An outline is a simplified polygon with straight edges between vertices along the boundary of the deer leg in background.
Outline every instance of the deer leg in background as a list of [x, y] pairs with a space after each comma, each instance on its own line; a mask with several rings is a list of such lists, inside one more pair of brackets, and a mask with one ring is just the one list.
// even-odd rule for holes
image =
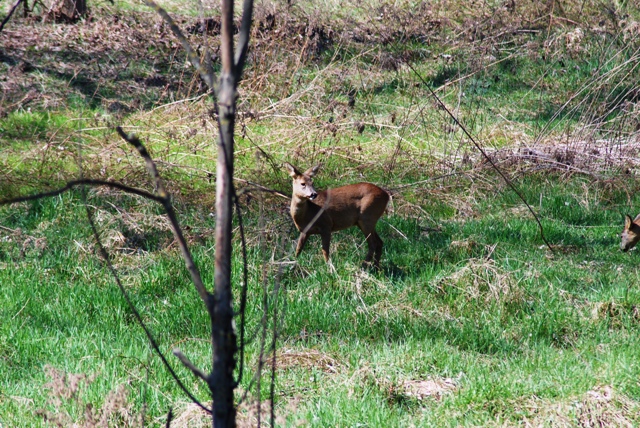
[[308, 235], [305, 233], [301, 233], [297, 244], [296, 251], [296, 256], [297, 258], [304, 247], [304, 246], [308, 238]]
[[331, 233], [326, 233], [321, 235], [322, 237], [322, 251], [324, 258], [327, 263], [329, 263], [330, 259], [330, 251]]

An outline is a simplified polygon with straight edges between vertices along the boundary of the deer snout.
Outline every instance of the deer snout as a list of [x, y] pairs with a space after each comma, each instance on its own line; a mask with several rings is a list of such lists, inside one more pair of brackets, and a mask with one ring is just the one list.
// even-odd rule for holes
[[314, 192], [310, 194], [309, 199], [312, 200], [316, 198], [317, 197], [317, 193], [315, 192]]
[[622, 242], [620, 246], [621, 251], [626, 252], [627, 252], [632, 249], [635, 245], [634, 243], [626, 242]]

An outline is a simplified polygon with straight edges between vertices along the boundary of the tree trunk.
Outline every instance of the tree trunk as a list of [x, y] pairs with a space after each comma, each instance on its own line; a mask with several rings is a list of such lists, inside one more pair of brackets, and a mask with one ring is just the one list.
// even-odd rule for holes
[[221, 29], [221, 58], [222, 68], [220, 76], [218, 94], [219, 129], [216, 186], [216, 240], [214, 286], [215, 290], [212, 314], [213, 371], [210, 380], [210, 387], [213, 392], [213, 428], [231, 428], [236, 426], [235, 420], [236, 412], [234, 400], [234, 370], [236, 366], [235, 354], [237, 349], [236, 335], [233, 326], [233, 314], [231, 276], [233, 193], [234, 130], [236, 102], [236, 87], [237, 83], [233, 58], [233, 0], [224, 0], [222, 4]]
[[213, 427], [235, 427], [235, 409], [233, 396], [234, 384], [233, 372], [235, 368], [236, 336], [232, 323], [233, 315], [231, 277], [231, 256], [232, 252], [231, 239], [233, 206], [232, 195], [233, 151], [233, 134], [235, 114], [235, 100], [232, 95], [235, 91], [232, 85], [233, 77], [222, 74], [219, 98], [220, 130], [218, 152], [216, 187], [216, 241], [214, 287], [215, 287], [212, 329], [214, 357], [213, 359], [212, 388], [214, 392], [214, 410]]
[[53, 17], [57, 21], [75, 22], [86, 15], [87, 9], [86, 0], [57, 0], [53, 4], [50, 10], [49, 15]]

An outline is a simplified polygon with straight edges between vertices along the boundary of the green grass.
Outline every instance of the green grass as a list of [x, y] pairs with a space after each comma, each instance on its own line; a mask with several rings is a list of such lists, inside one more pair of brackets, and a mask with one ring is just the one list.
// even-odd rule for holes
[[[615, 104], [626, 96], [631, 104], [639, 72], [631, 59], [636, 46], [607, 21], [608, 33], [594, 32], [597, 4], [584, 4], [584, 52], [566, 44], [570, 22], [516, 21], [538, 15], [515, 11], [513, 27], [531, 31], [509, 34], [475, 21], [478, 9], [448, 10], [435, 3], [432, 17], [413, 2], [384, 5], [358, 4], [351, 8], [325, 1], [317, 28], [343, 35], [322, 43], [306, 38], [311, 6], [302, 2], [276, 12], [282, 41], [258, 32], [241, 88], [235, 164], [239, 190], [247, 239], [248, 277], [246, 368], [240, 387], [269, 400], [269, 373], [263, 372], [260, 392], [252, 380], [259, 356], [265, 303], [279, 314], [275, 404], [280, 426], [499, 426], [561, 424], [576, 426], [591, 419], [605, 426], [640, 425], [639, 346], [640, 275], [635, 252], [624, 254], [617, 249], [623, 214], [640, 206], [632, 151], [618, 155], [614, 150], [636, 124], [630, 104]], [[129, 414], [145, 414], [147, 426], [162, 426], [170, 406], [179, 415], [188, 414], [187, 401], [153, 351], [95, 246], [79, 190], [49, 199], [0, 208], [0, 426], [46, 426], [38, 410], [67, 413], [78, 423], [88, 402], [100, 410], [120, 384], [128, 391]], [[115, 124], [137, 133], [150, 150], [175, 199], [180, 219], [205, 283], [211, 288], [214, 275], [215, 124], [210, 101], [179, 101], [197, 93], [191, 71], [184, 70], [182, 53], [165, 40], [97, 59], [106, 72], [83, 68], [75, 87], [67, 77], [41, 71], [55, 63], [27, 48], [37, 72], [27, 71], [9, 88], [23, 87], [25, 94], [12, 93], [0, 120], [0, 198], [53, 188], [80, 175], [96, 178], [118, 180], [139, 188], [152, 189], [140, 159], [113, 132]], [[158, 206], [103, 189], [90, 191], [88, 198], [104, 243], [129, 295], [187, 386], [206, 403], [207, 391], [170, 353], [177, 346], [198, 366], [210, 369], [209, 322]], [[287, 200], [253, 189], [251, 182], [289, 194], [291, 180], [280, 167], [284, 160], [303, 168], [323, 163], [314, 185], [321, 189], [366, 179], [393, 190], [393, 210], [377, 226], [385, 245], [381, 272], [364, 272], [359, 269], [367, 247], [358, 229], [342, 231], [333, 235], [331, 250], [335, 273], [323, 262], [319, 237], [314, 236], [293, 264], [297, 233], [289, 217]], [[495, 157], [537, 212], [553, 252], [544, 245], [538, 227], [520, 200], [483, 161], [402, 61], [409, 61], [484, 147], [495, 149], [533, 146], [552, 160]], [[64, 393], [52, 385], [49, 366], [62, 373], [94, 376], [73, 397], [53, 400]], [[114, 40], [128, 40], [127, 25], [156, 41], [155, 19], [148, 13], [130, 12]], [[238, 306], [242, 272], [239, 232], [235, 228], [233, 266], [235, 302]], [[33, 76], [46, 97], [21, 105]], [[580, 141], [610, 141], [599, 154], [579, 147]], [[558, 143], [575, 143], [575, 158], [553, 152]], [[573, 2], [564, 4], [567, 20], [581, 19]], [[145, 79], [159, 74], [170, 86], [151, 86]], [[412, 393], [412, 385], [431, 386], [431, 396]], [[481, 39], [467, 31], [470, 25], [496, 38]], [[192, 16], [196, 13], [176, 2], [166, 7]], [[420, 26], [439, 19], [443, 27], [427, 31]], [[118, 2], [116, 9], [130, 11], [138, 7]], [[62, 104], [46, 108], [47, 96]], [[424, 18], [416, 28], [408, 15]], [[614, 153], [601, 165], [605, 148]], [[116, 100], [128, 109], [109, 108]], [[477, 16], [493, 11], [486, 4]], [[64, 61], [84, 58], [70, 54]], [[495, 18], [506, 19], [501, 8]]]
[[[532, 401], [545, 408], [584, 399], [588, 391], [607, 386], [636, 405], [639, 399], [637, 354], [639, 329], [636, 306], [640, 296], [640, 281], [634, 256], [617, 250], [618, 205], [624, 201], [623, 193], [614, 193], [604, 204], [595, 191], [586, 196], [591, 208], [568, 205], [583, 188], [580, 178], [557, 184], [550, 180], [530, 179], [526, 194], [545, 193], [541, 216], [548, 239], [557, 246], [554, 255], [542, 246], [534, 222], [515, 208], [520, 206], [509, 192], [500, 193], [490, 204], [479, 204], [474, 219], [461, 219], [441, 211], [431, 213], [439, 222], [440, 231], [423, 232], [421, 222], [396, 216], [385, 217], [379, 228], [386, 245], [382, 272], [368, 275], [357, 268], [365, 252], [359, 232], [351, 230], [335, 234], [331, 254], [338, 273], [332, 274], [321, 258], [319, 239], [311, 238], [296, 267], [285, 268], [278, 280], [282, 288], [278, 300], [282, 323], [278, 342], [284, 367], [277, 372], [278, 410], [292, 422], [303, 420], [311, 426], [352, 426], [362, 422], [372, 426], [459, 426], [516, 423], [523, 417], [536, 417], [526, 405]], [[94, 248], [80, 199], [76, 193], [39, 202], [1, 208], [0, 215], [4, 238], [0, 244], [0, 281], [4, 285], [0, 313], [2, 320], [0, 421], [9, 426], [27, 419], [34, 427], [42, 422], [33, 411], [48, 408], [45, 364], [66, 372], [95, 374], [97, 379], [84, 390], [83, 399], [99, 407], [107, 392], [124, 383], [137, 412], [146, 401], [148, 417], [161, 418], [171, 404], [186, 400], [162, 367]], [[129, 293], [165, 352], [178, 345], [199, 365], [208, 367], [208, 321], [176, 251], [165, 249], [171, 237], [147, 221], [137, 233], [151, 240], [125, 240], [126, 251], [111, 247], [112, 258]], [[291, 258], [296, 234], [288, 223], [270, 213], [266, 219], [276, 224], [281, 238], [249, 246], [249, 331], [258, 327], [262, 312], [261, 279], [265, 256], [275, 251], [276, 259]], [[134, 226], [96, 195], [90, 197], [107, 243], [117, 230], [124, 235]], [[456, 389], [437, 398], [415, 399], [403, 389], [406, 381], [453, 378]], [[207, 284], [213, 283], [212, 237], [193, 245], [194, 255]], [[199, 208], [184, 204], [179, 211], [192, 230], [206, 231], [214, 225]], [[158, 209], [131, 198], [109, 197], [121, 210], [153, 216]], [[247, 360], [252, 370], [258, 350], [256, 340], [247, 345]], [[309, 363], [305, 355], [311, 352], [324, 356], [332, 365]], [[177, 369], [192, 389], [197, 383], [185, 369]], [[235, 251], [234, 277], [240, 281], [239, 251]], [[258, 219], [249, 215], [247, 227], [251, 237]], [[78, 419], [81, 410], [70, 404], [63, 408]], [[626, 420], [638, 422], [635, 415], [622, 412]], [[207, 401], [202, 384], [198, 396]], [[286, 352], [298, 355], [286, 361]], [[21, 234], [7, 232], [20, 227]]]
[[44, 139], [54, 132], [68, 132], [73, 129], [73, 123], [68, 120], [68, 117], [58, 113], [42, 112], [14, 112], [10, 114], [0, 122], [0, 132], [5, 140], [17, 144], [24, 141], [31, 142]]

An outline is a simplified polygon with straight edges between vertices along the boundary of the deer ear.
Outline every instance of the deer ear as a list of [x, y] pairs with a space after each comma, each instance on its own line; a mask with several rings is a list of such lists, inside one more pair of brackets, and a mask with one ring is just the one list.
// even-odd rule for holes
[[633, 220], [633, 222], [637, 224], [640, 223], [640, 214], [638, 214]]
[[291, 177], [295, 177], [300, 175], [300, 173], [294, 166], [287, 162], [286, 161], [283, 165]]
[[305, 173], [305, 175], [307, 175], [310, 177], [314, 177], [319, 170], [321, 168], [322, 164], [320, 164], [308, 169]]
[[631, 217], [629, 215], [625, 215], [625, 220], [624, 229], [626, 230], [630, 229], [631, 226], [633, 221]]

